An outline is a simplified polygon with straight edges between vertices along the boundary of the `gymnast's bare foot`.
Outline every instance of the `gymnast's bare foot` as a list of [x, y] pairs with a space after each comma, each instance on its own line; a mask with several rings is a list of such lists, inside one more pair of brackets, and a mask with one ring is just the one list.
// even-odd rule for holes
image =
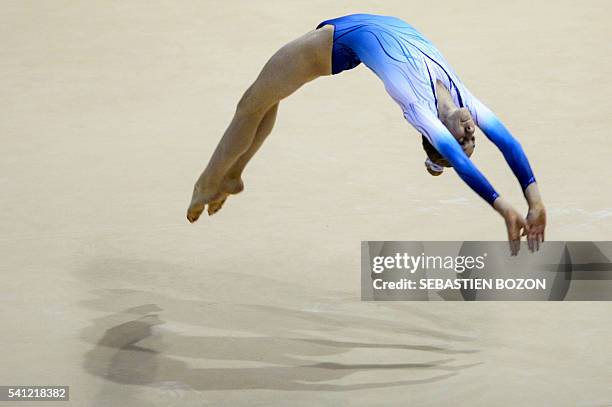
[[191, 223], [196, 222], [208, 205], [207, 211], [210, 216], [219, 211], [222, 207], [229, 195], [240, 193], [244, 189], [244, 185], [240, 176], [226, 176], [220, 185], [198, 181], [194, 187], [191, 203], [187, 212], [187, 218]]
[[244, 187], [243, 181], [240, 176], [226, 176], [222, 184], [221, 188], [222, 192], [220, 198], [210, 202], [208, 205], [207, 211], [210, 216], [214, 214], [220, 210], [225, 202], [229, 195], [234, 195], [239, 193], [243, 191]]
[[198, 180], [193, 189], [192, 199], [187, 212], [187, 220], [192, 223], [198, 220], [198, 219], [206, 207], [209, 203], [220, 199], [222, 196], [219, 186], [212, 183], [206, 183], [201, 180]]

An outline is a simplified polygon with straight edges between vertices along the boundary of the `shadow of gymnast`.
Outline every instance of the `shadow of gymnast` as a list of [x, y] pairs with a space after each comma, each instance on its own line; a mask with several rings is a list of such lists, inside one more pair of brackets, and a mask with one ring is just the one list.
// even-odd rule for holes
[[[327, 362], [304, 363], [303, 357], [340, 354], [356, 348], [371, 348], [425, 351], [444, 354], [461, 353], [474, 353], [475, 351], [454, 351], [442, 347], [413, 345], [375, 344], [313, 339], [269, 337], [189, 336], [154, 328], [164, 323], [156, 313], [149, 313], [138, 318], [113, 326], [106, 330], [93, 349], [85, 355], [84, 368], [90, 373], [116, 383], [155, 386], [161, 382], [180, 383], [198, 391], [264, 389], [294, 391], [336, 391], [357, 390], [436, 382], [456, 375], [459, 371], [480, 364], [476, 363], [452, 366], [453, 358], [440, 359], [423, 363], [366, 363], [350, 364]], [[372, 383], [347, 384], [343, 385], [324, 383], [333, 380], [338, 380], [357, 372], [389, 369], [406, 371], [435, 372], [432, 377]], [[283, 364], [280, 366], [209, 368], [194, 368], [172, 356], [223, 360], [239, 360], [272, 364]], [[159, 307], [151, 304], [127, 310], [123, 313], [145, 312]], [[164, 343], [172, 343], [173, 349], [172, 355], [164, 353]]]

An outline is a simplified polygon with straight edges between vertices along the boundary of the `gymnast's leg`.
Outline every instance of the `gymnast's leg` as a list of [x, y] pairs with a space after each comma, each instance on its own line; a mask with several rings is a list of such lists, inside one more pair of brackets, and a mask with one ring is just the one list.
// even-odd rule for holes
[[331, 74], [331, 54], [333, 34], [333, 27], [326, 26], [320, 29], [312, 31], [285, 45], [270, 58], [255, 81], [245, 93], [239, 102], [234, 116], [212, 156], [207, 166], [195, 184], [192, 199], [186, 216], [190, 222], [195, 222], [209, 204], [209, 214], [216, 213], [229, 194], [241, 191], [240, 173], [271, 131], [276, 113], [278, 102], [291, 94], [304, 84], [320, 76]]
[[247, 164], [257, 151], [272, 130], [275, 122], [279, 103], [275, 103], [264, 116], [259, 125], [252, 143], [248, 150], [242, 154], [227, 172], [221, 185], [222, 195], [218, 200], [209, 202], [207, 210], [210, 216], [220, 210], [227, 197], [231, 194], [238, 194], [243, 190], [244, 186], [242, 179], [242, 173]]

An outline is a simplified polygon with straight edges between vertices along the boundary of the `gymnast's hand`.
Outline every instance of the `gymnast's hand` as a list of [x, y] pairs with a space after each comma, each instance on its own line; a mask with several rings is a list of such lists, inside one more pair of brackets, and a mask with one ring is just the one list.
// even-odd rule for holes
[[494, 202], [494, 207], [504, 219], [506, 224], [511, 255], [516, 256], [520, 249], [520, 244], [521, 236], [527, 235], [527, 223], [520, 214], [520, 213], [499, 196]]
[[526, 222], [519, 213], [513, 208], [509, 208], [504, 215], [504, 219], [506, 224], [511, 253], [514, 257], [517, 255], [520, 249], [520, 244], [521, 236], [526, 235], [527, 231], [527, 226]]
[[527, 229], [528, 233], [527, 235], [528, 245], [531, 252], [538, 251], [541, 243], [544, 241], [544, 235], [546, 224], [546, 213], [544, 204], [539, 192], [538, 186], [536, 182], [534, 182], [525, 189], [525, 197], [529, 207], [528, 213], [526, 217]]
[[544, 235], [546, 224], [546, 212], [543, 204], [536, 204], [538, 205], [531, 206], [526, 217], [528, 246], [531, 252], [538, 251], [541, 243], [544, 241]]

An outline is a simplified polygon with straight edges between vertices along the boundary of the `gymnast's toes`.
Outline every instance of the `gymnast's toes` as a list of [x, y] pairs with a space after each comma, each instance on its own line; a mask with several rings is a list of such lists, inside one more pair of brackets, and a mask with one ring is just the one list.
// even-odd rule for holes
[[197, 221], [201, 214], [204, 210], [206, 205], [203, 203], [199, 202], [195, 202], [190, 205], [187, 212], [187, 218], [190, 223], [195, 223], [193, 222]]
[[219, 200], [222, 196], [218, 188], [214, 187], [203, 187], [198, 182], [194, 187], [192, 199], [187, 212], [187, 219], [192, 223], [198, 220], [200, 216], [205, 209], [207, 204]]
[[218, 200], [213, 201], [208, 204], [208, 208], [207, 209], [208, 215], [211, 216], [219, 211], [222, 207], [226, 200], [228, 196], [229, 195], [224, 196]]

